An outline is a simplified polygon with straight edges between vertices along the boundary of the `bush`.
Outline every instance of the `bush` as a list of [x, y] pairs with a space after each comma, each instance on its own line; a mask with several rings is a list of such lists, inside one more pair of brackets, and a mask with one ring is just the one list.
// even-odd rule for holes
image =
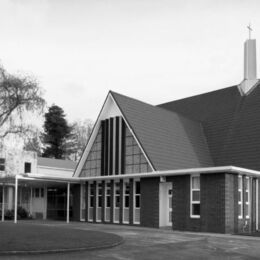
[[[25, 219], [29, 218], [29, 214], [27, 210], [20, 206], [17, 209], [17, 219]], [[8, 220], [13, 220], [14, 218], [14, 211], [13, 209], [11, 210], [6, 210], [5, 213], [5, 219]]]
[[10, 220], [14, 219], [14, 210], [6, 210], [5, 213], [5, 218], [6, 220]]
[[17, 214], [21, 219], [25, 219], [28, 218], [29, 214], [26, 209], [22, 208], [24, 207], [19, 206], [17, 209]]

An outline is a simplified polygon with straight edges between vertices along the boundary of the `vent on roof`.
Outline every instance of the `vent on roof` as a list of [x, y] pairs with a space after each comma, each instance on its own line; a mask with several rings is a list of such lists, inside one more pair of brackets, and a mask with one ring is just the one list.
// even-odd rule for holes
[[[251, 91], [252, 91], [257, 84], [258, 82], [257, 75], [256, 50], [256, 40], [254, 39], [250, 39], [250, 33], [249, 35], [249, 39], [246, 40], [244, 44], [244, 79], [239, 86], [240, 91], [242, 95], [247, 95]], [[250, 26], [249, 29], [251, 30]]]

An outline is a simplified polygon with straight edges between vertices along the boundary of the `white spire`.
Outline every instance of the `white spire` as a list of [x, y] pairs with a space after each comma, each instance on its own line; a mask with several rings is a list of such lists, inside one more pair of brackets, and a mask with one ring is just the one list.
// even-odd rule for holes
[[248, 94], [254, 87], [258, 81], [257, 78], [257, 72], [256, 51], [256, 41], [255, 39], [251, 39], [251, 35], [252, 29], [250, 23], [247, 27], [249, 31], [249, 39], [246, 40], [244, 44], [244, 79], [240, 85], [239, 86], [240, 92], [244, 95]]

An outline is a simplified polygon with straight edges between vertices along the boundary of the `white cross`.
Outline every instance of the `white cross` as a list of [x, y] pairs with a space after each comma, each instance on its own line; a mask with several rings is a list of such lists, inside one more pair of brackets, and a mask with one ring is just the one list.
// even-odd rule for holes
[[251, 39], [251, 33], [253, 29], [252, 30], [250, 23], [247, 27], [249, 31], [249, 39]]

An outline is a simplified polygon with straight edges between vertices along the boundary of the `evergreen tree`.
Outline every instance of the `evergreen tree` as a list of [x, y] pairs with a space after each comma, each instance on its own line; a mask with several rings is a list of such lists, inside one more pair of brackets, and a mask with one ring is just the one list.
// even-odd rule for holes
[[44, 149], [43, 153], [43, 157], [46, 157], [59, 159], [63, 159], [65, 158], [67, 154], [66, 147], [66, 141], [70, 138], [71, 132], [71, 127], [68, 125], [63, 109], [56, 105], [52, 105], [49, 109], [45, 116], [43, 142], [46, 146]]

